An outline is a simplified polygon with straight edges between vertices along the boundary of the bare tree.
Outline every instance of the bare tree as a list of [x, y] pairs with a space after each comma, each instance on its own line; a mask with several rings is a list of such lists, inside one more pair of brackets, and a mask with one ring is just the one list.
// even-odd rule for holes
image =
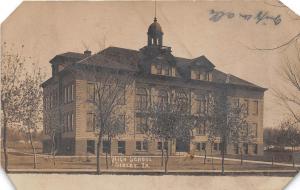
[[214, 134], [217, 134], [220, 139], [221, 144], [222, 168], [222, 174], [224, 174], [224, 166], [226, 150], [228, 143], [230, 143], [234, 134], [238, 134], [239, 132], [245, 124], [246, 122], [246, 118], [245, 118], [242, 110], [243, 110], [241, 106], [235, 105], [231, 102], [232, 98], [228, 96], [228, 90], [227, 85], [229, 84], [224, 84], [224, 86], [219, 88], [221, 89], [215, 94], [213, 109], [213, 117], [211, 127], [214, 132]]
[[26, 93], [28, 93], [23, 91], [22, 86], [26, 78], [25, 74], [27, 73], [25, 66], [24, 68], [26, 62], [26, 58], [21, 54], [23, 53], [15, 52], [11, 49], [9, 50], [4, 42], [3, 49], [1, 60], [1, 109], [2, 113], [3, 133], [3, 137], [2, 141], [4, 153], [4, 166], [6, 173], [8, 170], [8, 164], [7, 141], [7, 131], [8, 125], [14, 122], [21, 122], [23, 111], [23, 105], [27, 98]]
[[[56, 155], [58, 152], [59, 145], [58, 142], [59, 135], [62, 131], [63, 126], [60, 105], [57, 105], [59, 106], [54, 108], [51, 111], [47, 110], [43, 112], [43, 117], [44, 133], [49, 136], [50, 148], [50, 154], [52, 158], [53, 165], [55, 166], [56, 164]], [[43, 104], [48, 108], [44, 108], [46, 109], [49, 109], [49, 101], [48, 101]]]
[[[215, 99], [212, 93], [211, 92], [207, 92], [204, 96], [204, 102], [200, 106], [200, 110], [203, 106], [202, 110], [203, 111], [199, 110], [197, 115], [198, 121], [198, 122], [202, 123], [205, 128], [204, 132], [207, 136], [208, 141], [206, 141], [210, 144], [210, 148], [212, 168], [213, 168], [213, 159], [212, 155], [214, 143], [215, 143], [217, 139], [217, 135], [212, 126], [215, 122], [215, 118], [213, 114], [214, 113]], [[205, 156], [203, 161], [205, 165], [206, 164], [207, 154], [207, 148], [206, 146], [204, 150], [205, 152]], [[207, 125], [207, 129], [206, 127]]]
[[[283, 139], [281, 138], [279, 138], [280, 133], [280, 129], [276, 128], [268, 128], [264, 129], [264, 136], [263, 141], [264, 139], [264, 143], [267, 147], [267, 150], [270, 150], [271, 147], [278, 147], [278, 146], [283, 149], [284, 143]], [[272, 166], [274, 166], [274, 162], [275, 158], [274, 152], [275, 151], [271, 150], [272, 158]]]
[[284, 146], [290, 146], [292, 149], [292, 162], [294, 168], [295, 166], [295, 162], [294, 155], [295, 147], [296, 147], [300, 145], [300, 131], [298, 125], [298, 123], [292, 120], [288, 120], [281, 122], [279, 127], [280, 127], [278, 139]]
[[[121, 132], [121, 130], [125, 132], [126, 124], [120, 125], [121, 120], [120, 118], [121, 116], [120, 109], [125, 98], [125, 93], [128, 92], [132, 85], [133, 81], [133, 73], [127, 70], [111, 69], [97, 65], [92, 64], [88, 65], [77, 64], [75, 67], [77, 73], [84, 76], [89, 80], [88, 95], [88, 101], [93, 105], [93, 109], [95, 113], [95, 131], [98, 139], [97, 144], [97, 154], [96, 158], [97, 166], [97, 173], [100, 174], [100, 153], [102, 146], [103, 139], [106, 135], [110, 139]], [[119, 128], [124, 127], [121, 129]]]
[[283, 78], [287, 84], [288, 90], [281, 90], [279, 89], [273, 91], [276, 93], [274, 93], [276, 97], [280, 100], [281, 104], [285, 107], [298, 123], [300, 122], [300, 111], [299, 113], [300, 107], [300, 54], [300, 49], [297, 49], [298, 53], [297, 60], [296, 62], [292, 62], [288, 59], [283, 63], [281, 67], [280, 72], [282, 74]]
[[[110, 162], [112, 166], [112, 153], [111, 149], [112, 139], [116, 137], [125, 133], [126, 131], [126, 123], [124, 120], [123, 115], [121, 116], [115, 113], [114, 114], [110, 114], [112, 115], [108, 118], [107, 124], [107, 128], [106, 126], [103, 132], [103, 135], [107, 137], [108, 143], [108, 147], [106, 147], [105, 151], [106, 169], [108, 169], [108, 152], [110, 155]], [[125, 101], [125, 97], [120, 97], [119, 100], [120, 102]], [[122, 96], [121, 94], [120, 96]]]
[[233, 123], [231, 130], [230, 138], [230, 142], [237, 146], [238, 150], [239, 149], [241, 161], [241, 165], [243, 164], [243, 160], [244, 146], [245, 145], [248, 147], [249, 144], [253, 144], [255, 142], [256, 138], [256, 129], [253, 128], [247, 121], [247, 113], [246, 108], [247, 110], [246, 104], [241, 104], [239, 103], [235, 105], [231, 105], [231, 113], [233, 116], [232, 118], [236, 121], [232, 121]]
[[[164, 147], [164, 144], [162, 144], [162, 152], [166, 147], [166, 156], [164, 160], [164, 168], [166, 174], [168, 171], [168, 165], [170, 150], [169, 151], [170, 146], [169, 143], [176, 139], [180, 138], [184, 141], [189, 142], [192, 135], [192, 132], [195, 126], [197, 121], [194, 116], [190, 114], [190, 105], [188, 97], [188, 93], [182, 89], [178, 89], [173, 93], [172, 93], [169, 101], [153, 103], [147, 110], [149, 114], [151, 125], [149, 127], [147, 132], [149, 136], [154, 138], [163, 142], [167, 142], [168, 146]], [[163, 159], [163, 153], [162, 156]]]
[[33, 160], [33, 165], [35, 169], [36, 167], [36, 151], [33, 140], [33, 133], [36, 133], [38, 129], [41, 125], [42, 119], [42, 90], [40, 86], [41, 83], [43, 79], [43, 76], [40, 69], [34, 65], [33, 64], [33, 69], [31, 73], [29, 74], [25, 74], [24, 79], [21, 86], [22, 95], [24, 99], [22, 103], [22, 116], [20, 119], [23, 123], [23, 127], [25, 127], [21, 130], [26, 133], [28, 136], [29, 140], [32, 150], [34, 159]]

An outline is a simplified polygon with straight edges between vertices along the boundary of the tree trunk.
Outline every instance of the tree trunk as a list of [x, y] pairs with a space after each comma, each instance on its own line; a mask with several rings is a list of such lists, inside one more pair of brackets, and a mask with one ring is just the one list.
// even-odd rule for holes
[[97, 148], [97, 154], [96, 158], [97, 166], [97, 174], [99, 175], [101, 174], [100, 167], [100, 153], [102, 141], [102, 133], [100, 132], [98, 137]]
[[240, 156], [241, 162], [240, 160], [240, 165], [243, 165], [243, 151], [241, 147], [240, 149]]
[[206, 149], [204, 150], [205, 152], [204, 165], [206, 164], [206, 160], [207, 154]]
[[213, 156], [213, 149], [214, 143], [212, 143], [211, 146], [211, 157], [212, 169], [214, 169]]
[[112, 167], [112, 147], [111, 149], [112, 145], [111, 147], [112, 143], [112, 140], [110, 136], [109, 140], [109, 144], [110, 156], [110, 164]]
[[4, 121], [4, 123], [3, 128], [4, 126], [3, 133], [3, 142], [4, 158], [4, 165], [5, 171], [7, 174], [8, 170], [8, 161], [7, 146], [7, 121]]
[[225, 155], [225, 140], [223, 140], [222, 143], [222, 151], [221, 149], [222, 155], [222, 175], [224, 175], [224, 169]]
[[56, 133], [52, 134], [52, 152], [51, 150], [52, 156], [53, 164], [55, 167], [56, 164], [55, 159], [56, 149], [55, 134]]
[[162, 140], [161, 153], [161, 167], [163, 167], [164, 163], [163, 165], [164, 161], [164, 143]]
[[105, 154], [106, 165], [106, 169], [108, 169], [108, 149]]
[[32, 138], [32, 134], [30, 130], [31, 129], [28, 129], [29, 137], [30, 142], [33, 153], [33, 166], [35, 170], [36, 168], [36, 150], [34, 146]]
[[165, 173], [166, 175], [168, 171], [168, 167], [169, 153], [169, 146], [168, 148], [169, 144], [166, 149], [166, 153], [165, 164]]
[[296, 147], [292, 146], [292, 160], [293, 168], [295, 168], [295, 164], [294, 155], [294, 148]]

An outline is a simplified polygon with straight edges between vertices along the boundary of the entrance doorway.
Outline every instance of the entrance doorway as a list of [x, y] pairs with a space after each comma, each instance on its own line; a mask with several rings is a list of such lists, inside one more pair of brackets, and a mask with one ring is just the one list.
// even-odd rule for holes
[[176, 139], [176, 152], [189, 152], [190, 150], [190, 141], [188, 140]]

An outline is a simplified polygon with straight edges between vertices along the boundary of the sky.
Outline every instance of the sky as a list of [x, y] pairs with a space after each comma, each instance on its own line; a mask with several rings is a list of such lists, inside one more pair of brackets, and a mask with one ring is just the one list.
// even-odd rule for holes
[[[172, 47], [173, 55], [181, 57], [193, 58], [205, 55], [220, 70], [234, 75], [268, 89], [265, 94], [264, 105], [264, 127], [275, 127], [286, 115], [286, 110], [278, 104], [272, 93], [272, 89], [282, 89], [286, 84], [280, 73], [280, 65], [288, 59], [294, 61], [296, 53], [294, 46], [292, 45], [280, 49], [269, 51], [259, 51], [254, 48], [272, 48], [284, 43], [300, 32], [300, 18], [286, 8], [273, 1], [235, 1], [205, 1], [173, 2], [169, 1], [157, 2], [157, 17], [164, 33], [163, 45]], [[71, 51], [82, 52], [87, 49], [95, 53], [106, 47], [113, 46], [138, 50], [147, 44], [147, 28], [153, 22], [154, 12], [154, 2], [90, 2], [53, 2], [23, 2], [1, 26], [1, 40], [16, 51], [21, 51], [20, 47], [24, 45], [22, 52], [23, 56], [31, 57], [41, 67], [49, 78], [51, 74], [51, 67], [49, 60], [58, 54]], [[212, 17], [218, 14], [225, 14], [220, 18]]]

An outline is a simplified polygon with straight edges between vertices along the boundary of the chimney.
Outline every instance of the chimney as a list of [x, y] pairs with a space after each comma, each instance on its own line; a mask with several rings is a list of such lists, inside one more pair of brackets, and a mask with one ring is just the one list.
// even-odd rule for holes
[[93, 53], [89, 50], [85, 50], [84, 53], [85, 57], [87, 57], [91, 56], [91, 53]]

